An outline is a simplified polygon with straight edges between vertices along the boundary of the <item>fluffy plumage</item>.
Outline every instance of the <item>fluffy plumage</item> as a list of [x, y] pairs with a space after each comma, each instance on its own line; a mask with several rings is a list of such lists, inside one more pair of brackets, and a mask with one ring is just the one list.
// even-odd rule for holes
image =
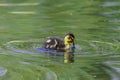
[[60, 51], [65, 51], [66, 49], [70, 49], [71, 47], [75, 47], [74, 41], [75, 37], [72, 33], [69, 33], [65, 35], [64, 39], [59, 38], [55, 37], [51, 37], [47, 39], [44, 43], [43, 47], [47, 49], [55, 50]]

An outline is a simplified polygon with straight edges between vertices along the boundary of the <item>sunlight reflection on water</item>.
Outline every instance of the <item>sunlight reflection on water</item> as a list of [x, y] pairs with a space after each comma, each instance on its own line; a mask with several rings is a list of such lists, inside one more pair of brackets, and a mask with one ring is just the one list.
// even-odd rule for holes
[[10, 12], [8, 13], [15, 14], [36, 14], [36, 12], [32, 11], [12, 11], [14, 12]]
[[58, 80], [57, 77], [57, 75], [53, 72], [47, 72], [46, 75], [46, 80]]
[[112, 10], [114, 11], [104, 12], [100, 13], [104, 16], [111, 17], [115, 16], [115, 14], [119, 14], [120, 12], [120, 10]]
[[36, 6], [40, 4], [38, 3], [15, 3], [17, 4], [13, 3], [0, 3], [0, 6]]
[[108, 68], [104, 68], [106, 72], [108, 72], [110, 76], [111, 74], [112, 80], [120, 80], [120, 75], [119, 77], [120, 72], [120, 68], [118, 68], [112, 65], [114, 65], [120, 63], [120, 61], [112, 61], [110, 62], [108, 61], [103, 63], [104, 65], [110, 67]]
[[6, 69], [2, 67], [0, 67], [0, 76], [2, 76], [6, 74], [7, 73], [7, 69]]
[[25, 64], [26, 65], [31, 63], [28, 62], [20, 62], [20, 64]]
[[116, 6], [120, 6], [120, 2], [116, 2], [112, 1], [114, 2], [105, 2], [101, 5], [104, 7], [109, 7]]

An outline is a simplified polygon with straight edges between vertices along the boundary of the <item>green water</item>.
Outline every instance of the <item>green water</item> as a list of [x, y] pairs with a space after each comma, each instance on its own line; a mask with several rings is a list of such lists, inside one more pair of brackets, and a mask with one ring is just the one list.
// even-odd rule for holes
[[[0, 80], [120, 80], [120, 38], [119, 36], [120, 32], [120, 0], [64, 0], [0, 0], [0, 57]], [[37, 51], [36, 48], [42, 47], [42, 44], [47, 37], [54, 36], [58, 36], [63, 38], [67, 32], [71, 32], [75, 34], [76, 38], [75, 37], [76, 49], [73, 58], [75, 62], [64, 63], [65, 56], [69, 53], [56, 53], [52, 54]], [[59, 54], [60, 56], [56, 55]]]

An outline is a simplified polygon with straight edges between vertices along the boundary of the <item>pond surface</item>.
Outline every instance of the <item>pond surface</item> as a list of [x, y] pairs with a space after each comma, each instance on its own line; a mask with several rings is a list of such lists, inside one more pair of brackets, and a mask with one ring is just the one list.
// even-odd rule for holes
[[[0, 0], [0, 57], [0, 80], [120, 80], [120, 23], [120, 0]], [[53, 36], [57, 36], [63, 38], [66, 33], [71, 32], [75, 34], [76, 38], [75, 37], [76, 48], [74, 53], [64, 52], [66, 53], [55, 52], [51, 53], [42, 51], [40, 50], [44, 41], [48, 37]]]

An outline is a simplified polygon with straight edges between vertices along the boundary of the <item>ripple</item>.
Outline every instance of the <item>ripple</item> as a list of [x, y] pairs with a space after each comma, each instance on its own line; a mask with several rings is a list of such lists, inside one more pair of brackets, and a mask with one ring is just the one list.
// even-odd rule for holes
[[16, 40], [14, 41], [7, 42], [7, 43], [3, 45], [7, 48], [5, 49], [7, 49], [14, 52], [14, 53], [18, 53], [29, 54], [38, 54], [38, 52], [37, 52], [33, 49], [41, 46], [40, 44], [41, 42], [40, 41], [42, 40]]
[[118, 26], [114, 27], [116, 26], [112, 27], [112, 31], [113, 30], [119, 31], [120, 30], [120, 26]]
[[29, 64], [31, 63], [28, 62], [20, 62], [20, 64], [26, 64], [24, 65]]
[[36, 14], [36, 12], [32, 11], [12, 11], [14, 12], [10, 12], [8, 13], [15, 14]]
[[119, 46], [117, 44], [109, 42], [97, 41], [92, 40], [94, 41], [90, 41], [84, 40], [86, 43], [83, 45], [81, 44], [81, 48], [83, 46], [84, 52], [85, 51], [87, 51], [87, 49], [93, 51], [93, 52], [102, 53], [106, 53], [107, 54], [111, 52], [114, 52], [114, 50], [118, 49]]
[[102, 63], [104, 64], [104, 65], [103, 69], [111, 76], [112, 80], [120, 80], [120, 77], [117, 75], [118, 73], [112, 65], [112, 62], [108, 62], [110, 61]]
[[105, 7], [109, 7], [120, 6], [120, 2], [104, 2], [101, 6]]
[[119, 19], [116, 19], [112, 20], [108, 20], [108, 22], [111, 22], [116, 23], [120, 22], [120, 20]]
[[46, 80], [58, 80], [57, 77], [57, 75], [53, 72], [47, 72], [46, 75]]
[[25, 50], [19, 50], [15, 48], [11, 48], [11, 49], [14, 53], [15, 54], [19, 53], [26, 54], [39, 54], [36, 52], [32, 52]]
[[[7, 48], [10, 52], [11, 51], [16, 54], [16, 53], [29, 54], [38, 54], [47, 53], [45, 52], [50, 53], [54, 53], [51, 55], [64, 55], [64, 52], [49, 51], [47, 50], [42, 49], [42, 46], [43, 40], [41, 39], [37, 40], [16, 40], [8, 42], [5, 44], [6, 50]], [[93, 52], [98, 53], [107, 53], [114, 52], [114, 50], [118, 50], [119, 49], [119, 45], [118, 45], [114, 43], [107, 42], [97, 41], [88, 41], [84, 40], [83, 44], [79, 45], [80, 44], [76, 44], [75, 47], [76, 47], [74, 55], [75, 54], [87, 54], [91, 52], [87, 52], [85, 51], [91, 50], [92, 52], [93, 54]]]
[[0, 6], [36, 6], [40, 4], [38, 3], [15, 3], [17, 4], [11, 3], [0, 3]]
[[3, 29], [10, 28], [10, 26], [6, 25], [2, 25], [1, 24], [0, 29]]
[[7, 69], [6, 69], [2, 67], [0, 67], [0, 76], [2, 76], [6, 74], [7, 73]]
[[104, 16], [106, 16], [110, 17], [116, 14], [119, 14], [120, 12], [120, 10], [115, 11], [117, 10], [112, 10], [114, 11], [104, 12], [100, 13]]

